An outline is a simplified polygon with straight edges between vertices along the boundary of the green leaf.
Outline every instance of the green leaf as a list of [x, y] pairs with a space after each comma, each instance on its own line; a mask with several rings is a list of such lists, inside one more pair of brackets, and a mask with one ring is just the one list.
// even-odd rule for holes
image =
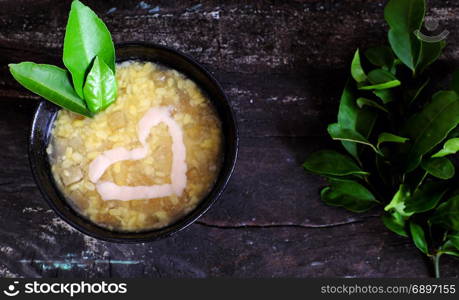
[[459, 231], [459, 196], [456, 196], [449, 199], [445, 202], [439, 205], [434, 214], [430, 219], [432, 223], [443, 227], [448, 230]]
[[419, 190], [414, 193], [413, 197], [408, 198], [406, 202], [406, 206], [405, 211], [409, 213], [411, 212], [418, 213], [425, 212], [435, 208], [443, 196], [447, 191], [447, 187], [444, 182], [429, 182], [431, 183], [424, 184]]
[[378, 84], [363, 86], [359, 87], [360, 90], [382, 90], [389, 89], [397, 87], [401, 85], [401, 82], [398, 80], [393, 80], [387, 82]]
[[397, 79], [393, 74], [388, 71], [381, 69], [374, 69], [376, 70], [372, 70], [368, 75], [368, 80], [373, 84], [377, 84], [384, 83], [397, 80]]
[[72, 75], [75, 92], [83, 99], [83, 88], [86, 75], [92, 62], [97, 55], [115, 72], [115, 54], [114, 45], [110, 33], [105, 25], [90, 8], [84, 5], [80, 1], [76, 0], [72, 3], [66, 30], [64, 42], [63, 59], [65, 65]]
[[426, 8], [425, 0], [390, 0], [387, 4], [384, 11], [384, 15], [385, 19], [391, 28], [398, 31], [405, 32], [409, 32], [413, 33], [417, 29], [421, 27], [425, 14]]
[[359, 50], [358, 49], [355, 53], [351, 66], [351, 72], [352, 76], [356, 82], [361, 83], [366, 81], [367, 79], [367, 77], [362, 67], [361, 62]]
[[389, 34], [389, 41], [394, 52], [400, 60], [414, 72], [420, 73], [439, 57], [445, 45], [444, 40], [436, 43], [423, 41], [414, 33], [418, 33], [424, 19], [426, 9], [424, 0], [392, 0], [387, 5], [385, 9], [385, 17], [390, 27]]
[[415, 245], [419, 250], [425, 254], [428, 254], [428, 247], [423, 228], [419, 225], [415, 223], [411, 222], [410, 223], [410, 230], [411, 236]]
[[370, 81], [371, 85], [364, 86], [360, 86], [359, 89], [362, 90], [383, 90], [393, 88], [401, 85], [401, 83], [393, 74], [388, 71], [381, 69], [377, 69], [372, 71], [368, 74], [368, 80]]
[[386, 46], [382, 46], [378, 47], [374, 47], [369, 49], [365, 52], [365, 55], [369, 62], [376, 66], [383, 68], [387, 70], [391, 70], [394, 64], [395, 57], [390, 47]]
[[324, 188], [321, 192], [321, 199], [327, 204], [333, 206], [343, 207], [353, 212], [359, 213], [367, 211], [379, 203], [370, 191], [362, 185], [354, 181], [346, 180], [337, 180], [331, 179], [331, 186]]
[[383, 106], [372, 100], [366, 98], [360, 97], [362, 98], [358, 98], [356, 102], [359, 107], [362, 108], [363, 106], [367, 106], [376, 108], [386, 113], [388, 113], [388, 110]]
[[404, 64], [414, 72], [416, 66], [417, 60], [419, 53], [420, 43], [416, 36], [411, 32], [398, 31], [390, 28], [388, 35], [389, 42], [394, 52], [403, 64]]
[[416, 89], [411, 93], [411, 100], [409, 100], [409, 104], [411, 104], [415, 102], [419, 97], [427, 86], [430, 81], [430, 78], [429, 78]]
[[[347, 83], [341, 98], [338, 115], [338, 123], [344, 128], [348, 128], [356, 131], [360, 133], [365, 137], [369, 137], [377, 118], [377, 114], [372, 111], [364, 109], [360, 109], [357, 105], [350, 83]], [[342, 142], [343, 146], [355, 159], [359, 161], [359, 150], [356, 143]]]
[[364, 145], [368, 146], [374, 150], [377, 154], [382, 155], [383, 155], [380, 151], [363, 136], [359, 133], [351, 129], [348, 129], [344, 128], [339, 124], [335, 123], [328, 126], [328, 132], [330, 135], [334, 140], [338, 140], [350, 142]]
[[444, 179], [445, 180], [453, 178], [455, 173], [455, 168], [451, 161], [446, 158], [430, 158], [429, 160], [423, 161], [421, 165], [423, 169], [431, 175], [440, 179]]
[[384, 12], [385, 18], [390, 27], [388, 38], [393, 51], [402, 62], [413, 71], [415, 71], [420, 47], [420, 42], [414, 34], [414, 31], [420, 29], [425, 15], [425, 0], [390, 0], [386, 6]]
[[307, 159], [303, 166], [307, 171], [317, 174], [322, 175], [339, 176], [356, 175], [368, 175], [370, 174], [364, 171], [349, 157], [332, 150], [324, 150], [311, 154]]
[[390, 103], [390, 102], [394, 101], [394, 97], [392, 91], [389, 89], [385, 89], [381, 90], [374, 90], [373, 92], [378, 98], [382, 100], [384, 104]]
[[402, 184], [397, 192], [394, 196], [391, 201], [384, 209], [387, 212], [393, 213], [397, 213], [400, 217], [407, 217], [411, 216], [414, 212], [407, 212], [405, 211], [406, 205], [406, 203], [411, 196], [411, 192], [409, 190], [407, 186]]
[[390, 203], [383, 209], [388, 213], [383, 216], [383, 222], [387, 228], [396, 233], [402, 236], [408, 237], [405, 227], [406, 227], [405, 222], [413, 213], [409, 213], [405, 212], [405, 204], [407, 200], [412, 196], [407, 186], [401, 184], [399, 188]]
[[90, 117], [91, 115], [87, 109], [85, 103], [75, 92], [69, 79], [69, 75], [67, 71], [58, 67], [44, 64], [38, 64], [31, 62], [23, 62], [18, 64], [10, 64], [9, 67], [11, 73], [15, 79], [27, 89], [41, 96], [57, 105], [79, 114]]
[[408, 141], [409, 139], [407, 138], [392, 134], [390, 133], [384, 132], [380, 134], [378, 138], [377, 148], [379, 148], [382, 143], [388, 143], [386, 142], [395, 143], [404, 143]]
[[117, 86], [115, 76], [113, 72], [103, 60], [102, 61], [97, 55], [92, 67], [87, 77], [84, 87], [84, 97], [89, 109], [93, 113], [97, 113], [105, 109], [116, 100]]
[[423, 110], [409, 119], [402, 131], [402, 134], [410, 138], [411, 143], [408, 147], [406, 157], [405, 155], [406, 168], [408, 172], [413, 170], [419, 165], [422, 156], [429, 152], [445, 138], [451, 130], [455, 128], [458, 124], [459, 118], [459, 97], [455, 92], [449, 91], [441, 91], [434, 95], [432, 102], [425, 106]]
[[428, 42], [420, 40], [420, 48], [417, 61], [415, 68], [418, 73], [422, 72], [430, 65], [438, 59], [442, 52], [442, 51], [446, 45], [446, 41], [442, 41], [435, 43]]
[[459, 150], [459, 138], [454, 138], [450, 139], [444, 144], [443, 149], [433, 155], [432, 154], [432, 158], [438, 158], [453, 154], [456, 154]]
[[456, 248], [458, 251], [459, 249], [459, 232], [455, 232], [457, 233], [450, 234], [448, 237], [449, 241], [450, 241], [452, 246]]
[[393, 214], [386, 214], [382, 216], [382, 221], [383, 223], [388, 229], [397, 234], [404, 237], [408, 237], [408, 234], [405, 228], [406, 227], [405, 222], [405, 218], [398, 213], [396, 212], [391, 213]]
[[454, 256], [459, 257], [459, 248], [457, 248], [457, 246], [453, 244], [452, 240], [447, 240], [441, 247], [439, 250], [440, 253]]

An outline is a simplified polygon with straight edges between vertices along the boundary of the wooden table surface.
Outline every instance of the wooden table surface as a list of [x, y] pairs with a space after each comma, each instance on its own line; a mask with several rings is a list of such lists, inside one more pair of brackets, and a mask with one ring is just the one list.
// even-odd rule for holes
[[[324, 181], [303, 171], [300, 165], [311, 152], [331, 144], [325, 130], [327, 124], [335, 119], [340, 94], [348, 74], [348, 67], [355, 48], [376, 45], [386, 41], [382, 0], [226, 1], [209, 0], [197, 1], [138, 0], [82, 1], [90, 6], [104, 19], [116, 42], [139, 40], [167, 45], [191, 55], [214, 73], [223, 86], [236, 113], [240, 131], [240, 154], [235, 172], [224, 195], [205, 216], [184, 231], [161, 241], [135, 245], [115, 244], [99, 241], [79, 233], [65, 223], [45, 203], [35, 184], [28, 164], [27, 147], [30, 124], [39, 99], [12, 80], [7, 68], [7, 63], [31, 60], [36, 62], [62, 64], [60, 60], [64, 30], [71, 1], [51, 0], [1, 0], [0, 8], [0, 277], [14, 277], [244, 277], [430, 277], [430, 266], [409, 240], [398, 237], [384, 228], [380, 221], [378, 211], [360, 215], [325, 206], [319, 199], [318, 192]], [[457, 1], [431, 0], [429, 14], [452, 33], [448, 39], [449, 44], [440, 63], [451, 69], [459, 63], [459, 5]], [[444, 257], [442, 261], [443, 276], [458, 277], [459, 260]]]

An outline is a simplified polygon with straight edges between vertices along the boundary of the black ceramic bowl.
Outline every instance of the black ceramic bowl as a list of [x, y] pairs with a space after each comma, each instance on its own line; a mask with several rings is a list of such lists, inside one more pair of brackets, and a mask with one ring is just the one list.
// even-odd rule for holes
[[234, 168], [237, 156], [238, 146], [238, 134], [235, 119], [227, 98], [215, 78], [199, 64], [189, 57], [174, 50], [161, 46], [136, 42], [118, 45], [116, 53], [118, 62], [130, 60], [149, 61], [161, 64], [181, 72], [189, 77], [206, 93], [216, 109], [221, 120], [224, 137], [224, 156], [222, 168], [218, 178], [213, 188], [206, 198], [190, 213], [170, 226], [160, 229], [136, 233], [117, 232], [106, 229], [95, 224], [79, 214], [69, 205], [53, 179], [46, 149], [49, 143], [51, 130], [59, 108], [50, 102], [43, 100], [39, 105], [34, 117], [31, 132], [29, 147], [29, 157], [31, 168], [37, 184], [45, 199], [58, 215], [72, 226], [82, 232], [95, 238], [112, 242], [129, 243], [149, 242], [166, 237], [183, 229], [202, 216], [221, 195], [229, 180]]

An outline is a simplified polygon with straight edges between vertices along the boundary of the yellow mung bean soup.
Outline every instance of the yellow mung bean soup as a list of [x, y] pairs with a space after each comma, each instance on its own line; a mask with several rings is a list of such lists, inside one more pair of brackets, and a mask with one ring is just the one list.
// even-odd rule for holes
[[81, 214], [102, 227], [117, 231], [136, 232], [167, 226], [190, 212], [211, 190], [219, 173], [223, 148], [221, 124], [212, 104], [195, 83], [177, 71], [149, 62], [127, 62], [117, 65], [118, 98], [114, 104], [92, 118], [86, 118], [65, 110], [60, 110], [55, 121], [50, 144], [47, 149], [55, 181], [72, 206]]

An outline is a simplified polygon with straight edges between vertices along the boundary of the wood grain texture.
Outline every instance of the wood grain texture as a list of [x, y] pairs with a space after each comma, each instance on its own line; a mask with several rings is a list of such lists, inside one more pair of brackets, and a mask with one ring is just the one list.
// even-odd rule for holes
[[[425, 277], [430, 275], [429, 266], [410, 242], [387, 231], [380, 222], [377, 211], [358, 215], [325, 206], [319, 201], [318, 192], [324, 182], [319, 178], [306, 174], [300, 166], [310, 152], [331, 145], [324, 127], [335, 118], [340, 93], [348, 74], [348, 65], [355, 49], [379, 44], [385, 40], [385, 25], [382, 18], [384, 1], [343, 0], [265, 1], [131, 1], [86, 1], [106, 22], [116, 42], [139, 40], [168, 45], [192, 56], [211, 70], [221, 82], [237, 115], [241, 138], [240, 156], [235, 173], [223, 197], [204, 217], [184, 231], [170, 238], [158, 242], [136, 245], [123, 245], [101, 242], [76, 232], [48, 208], [37, 189], [28, 166], [27, 141], [31, 120], [38, 98], [13, 81], [7, 70], [7, 63], [30, 60], [63, 65], [60, 60], [63, 37], [70, 1], [44, 0], [2, 0], [0, 5], [0, 138], [3, 151], [0, 160], [0, 276], [53, 277], [212, 277], [216, 276], [253, 277]], [[459, 31], [459, 2], [431, 0], [429, 15], [440, 20], [440, 24], [453, 33]], [[438, 69], [445, 74], [459, 63], [459, 39], [453, 34]], [[457, 277], [458, 260], [447, 258], [441, 260], [444, 276]]]

